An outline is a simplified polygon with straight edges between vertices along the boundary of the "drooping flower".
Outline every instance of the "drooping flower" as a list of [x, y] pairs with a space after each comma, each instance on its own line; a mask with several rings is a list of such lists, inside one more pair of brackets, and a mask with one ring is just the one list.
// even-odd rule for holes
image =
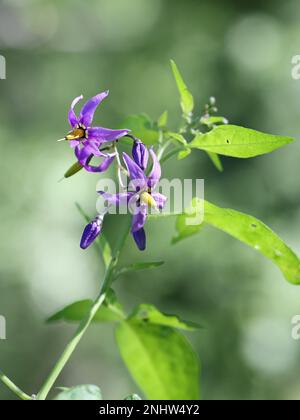
[[133, 189], [124, 193], [114, 194], [110, 194], [99, 190], [99, 192], [109, 205], [127, 205], [130, 210], [133, 214], [131, 230], [132, 235], [137, 245], [140, 250], [145, 250], [146, 246], [146, 237], [144, 228], [149, 212], [149, 208], [154, 208], [158, 210], [162, 210], [167, 200], [166, 196], [154, 191], [161, 177], [161, 167], [158, 158], [152, 149], [149, 149], [153, 164], [151, 172], [148, 177], [146, 173], [148, 162], [149, 152], [142, 143], [135, 143], [133, 151], [134, 161], [125, 153], [122, 154], [127, 168], [130, 179], [129, 189]]
[[[99, 104], [108, 96], [109, 92], [107, 91], [99, 94], [88, 100], [82, 108], [78, 117], [75, 113], [74, 109], [77, 103], [83, 99], [82, 95], [74, 99], [71, 105], [69, 112], [68, 117], [72, 130], [66, 135], [65, 140], [69, 141], [71, 146], [74, 150], [79, 163], [89, 172], [103, 172], [108, 168], [114, 159], [115, 153], [109, 153], [101, 149], [104, 143], [112, 142], [128, 134], [130, 130], [124, 129], [120, 130], [116, 130], [100, 127], [93, 127], [92, 125], [94, 114]], [[98, 157], [103, 159], [99, 165], [91, 165], [91, 161], [93, 157]]]

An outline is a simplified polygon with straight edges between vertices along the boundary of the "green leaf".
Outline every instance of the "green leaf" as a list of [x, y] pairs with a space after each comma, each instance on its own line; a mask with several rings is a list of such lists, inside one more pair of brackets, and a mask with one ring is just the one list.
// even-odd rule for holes
[[163, 265], [165, 263], [162, 261], [158, 261], [160, 262], [147, 262], [135, 263], [128, 266], [121, 268], [118, 272], [117, 270], [116, 276], [124, 275], [125, 274], [136, 271], [140, 271], [145, 270], [157, 268]]
[[167, 326], [171, 327], [185, 330], [190, 331], [194, 331], [203, 327], [199, 326], [201, 325], [188, 321], [181, 320], [175, 315], [171, 315], [160, 312], [155, 306], [148, 304], [140, 304], [133, 312], [129, 319], [147, 323], [151, 324]]
[[292, 138], [267, 134], [250, 129], [245, 128], [232, 125], [221, 125], [206, 134], [198, 134], [189, 145], [191, 147], [227, 156], [239, 158], [249, 158], [271, 152], [293, 141]]
[[131, 374], [149, 400], [195, 400], [199, 399], [199, 373], [200, 371], [198, 359], [190, 344], [183, 334], [173, 328], [130, 321], [124, 321], [117, 327], [116, 336], [121, 355]]
[[[49, 323], [60, 321], [73, 322], [79, 322], [87, 315], [93, 304], [92, 300], [83, 300], [74, 303], [65, 307], [65, 308], [51, 316], [47, 321]], [[123, 320], [125, 316], [121, 304], [118, 302], [114, 292], [110, 290], [106, 297], [105, 301], [94, 317], [93, 322], [114, 322], [118, 321]]]
[[144, 144], [149, 145], [153, 145], [157, 143], [159, 139], [159, 131], [156, 129], [154, 124], [148, 116], [144, 114], [134, 115], [129, 116], [122, 122], [121, 126], [131, 130], [131, 134], [137, 137], [142, 140]]
[[[277, 265], [287, 280], [293, 284], [300, 284], [300, 261], [296, 254], [267, 226], [262, 222], [254, 217], [234, 210], [221, 208], [206, 201], [204, 203], [204, 222], [227, 233], [237, 239], [258, 251]], [[175, 241], [183, 239], [189, 235], [182, 235], [179, 230], [179, 234]], [[193, 208], [198, 207], [200, 201], [194, 198]], [[197, 233], [197, 226], [194, 232]], [[183, 224], [183, 219], [181, 219], [181, 224]], [[198, 231], [201, 227], [200, 225]]]
[[218, 171], [223, 172], [223, 166], [220, 157], [219, 158], [218, 154], [211, 152], [207, 152], [208, 155], [211, 160]]
[[157, 123], [158, 127], [162, 129], [166, 127], [168, 123], [168, 111], [165, 111], [159, 118]]
[[63, 391], [58, 394], [55, 398], [55, 400], [102, 400], [102, 394], [100, 388], [94, 385], [80, 385], [75, 387], [69, 388], [64, 388]]
[[181, 106], [183, 113], [184, 116], [190, 118], [194, 108], [194, 100], [192, 95], [189, 91], [184, 81], [176, 64], [172, 59], [171, 61], [171, 65], [173, 73], [181, 99]]
[[[203, 219], [201, 218], [197, 221], [197, 215], [203, 211], [203, 204], [195, 199], [193, 199], [190, 208], [185, 210], [185, 213], [177, 216], [176, 221], [176, 226], [177, 236], [172, 239], [173, 244], [177, 243], [185, 239], [198, 233], [203, 227]], [[187, 218], [192, 218], [191, 223], [187, 223]]]
[[132, 394], [128, 396], [123, 400], [142, 400], [142, 398], [138, 395], [136, 394]]
[[191, 150], [190, 148], [186, 148], [186, 149], [180, 151], [178, 154], [177, 158], [178, 160], [182, 160], [186, 158], [191, 154]]
[[165, 134], [171, 138], [171, 139], [176, 141], [185, 146], [187, 145], [187, 142], [185, 138], [181, 134], [172, 132], [169, 132]]
[[[109, 243], [105, 237], [104, 233], [102, 232], [101, 231], [101, 235], [98, 236], [95, 242], [96, 245], [98, 245], [98, 248], [101, 252], [104, 264], [106, 268], [109, 266], [112, 259], [112, 251]], [[85, 221], [87, 223], [88, 223], [92, 220], [78, 203], [75, 203], [76, 206], [79, 212]]]

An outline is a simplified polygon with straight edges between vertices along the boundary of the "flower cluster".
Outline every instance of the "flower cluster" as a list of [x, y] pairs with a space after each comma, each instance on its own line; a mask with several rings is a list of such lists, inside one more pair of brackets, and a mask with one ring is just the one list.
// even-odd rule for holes
[[[146, 236], [144, 228], [150, 209], [162, 210], [167, 200], [165, 196], [154, 191], [161, 177], [161, 167], [157, 156], [152, 148], [148, 149], [141, 140], [129, 135], [130, 129], [116, 130], [92, 126], [93, 119], [95, 111], [99, 104], [108, 96], [108, 92], [103, 92], [90, 99], [82, 108], [78, 118], [73, 109], [81, 99], [81, 95], [72, 102], [68, 117], [72, 130], [66, 135], [65, 140], [69, 141], [71, 146], [80, 165], [90, 172], [104, 172], [116, 158], [118, 169], [127, 174], [128, 180], [128, 185], [119, 184], [123, 191], [114, 195], [100, 190], [99, 193], [105, 201], [105, 207], [101, 213], [85, 227], [80, 244], [82, 249], [88, 248], [101, 233], [104, 218], [111, 206], [127, 206], [132, 216], [131, 233], [139, 249], [144, 251], [146, 247]], [[126, 152], [122, 156], [125, 167], [123, 167], [115, 141], [125, 136], [129, 136], [133, 140], [132, 159]], [[100, 157], [102, 162], [98, 165], [92, 165], [91, 162], [94, 157]], [[148, 171], [150, 156], [152, 163], [151, 171]]]

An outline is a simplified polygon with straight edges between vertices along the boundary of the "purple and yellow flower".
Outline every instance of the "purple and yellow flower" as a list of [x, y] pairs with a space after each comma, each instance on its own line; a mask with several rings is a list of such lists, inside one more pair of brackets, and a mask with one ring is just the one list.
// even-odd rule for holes
[[149, 149], [153, 164], [149, 177], [146, 173], [149, 157], [149, 153], [146, 147], [140, 142], [136, 142], [133, 148], [133, 160], [125, 153], [122, 154], [126, 165], [130, 180], [129, 189], [133, 190], [117, 194], [111, 194], [101, 191], [99, 192], [109, 205], [113, 205], [118, 206], [123, 205], [127, 205], [130, 210], [133, 214], [131, 230], [132, 235], [137, 245], [140, 250], [145, 250], [146, 246], [146, 236], [144, 228], [149, 212], [150, 207], [158, 210], [162, 210], [167, 200], [166, 196], [154, 191], [161, 177], [161, 167], [158, 158], [152, 149]]
[[[100, 127], [93, 127], [92, 124], [95, 111], [101, 102], [108, 96], [109, 92], [105, 91], [95, 96], [86, 102], [81, 109], [79, 116], [76, 115], [74, 109], [77, 103], [83, 99], [82, 95], [74, 99], [69, 110], [68, 118], [72, 129], [65, 138], [65, 140], [69, 141], [71, 146], [74, 150], [79, 163], [89, 172], [103, 172], [108, 168], [114, 159], [115, 153], [108, 153], [103, 150], [101, 152], [101, 146], [105, 143], [112, 142], [128, 134], [130, 130], [124, 129], [120, 130], [116, 130]], [[99, 165], [91, 165], [91, 161], [95, 157], [103, 159]]]

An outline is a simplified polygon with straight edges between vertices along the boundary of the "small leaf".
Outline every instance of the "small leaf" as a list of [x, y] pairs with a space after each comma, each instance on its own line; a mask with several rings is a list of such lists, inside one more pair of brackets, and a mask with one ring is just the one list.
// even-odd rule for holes
[[167, 135], [167, 136], [185, 146], [187, 145], [187, 142], [186, 139], [183, 137], [184, 136], [178, 133], [169, 132], [165, 134]]
[[[60, 321], [73, 322], [80, 322], [89, 312], [92, 306], [93, 302], [90, 300], [83, 300], [74, 303], [65, 307], [65, 308], [51, 316], [47, 321], [49, 323]], [[125, 316], [121, 304], [117, 300], [115, 293], [111, 289], [108, 293], [104, 303], [98, 311], [93, 319], [93, 322], [114, 322], [122, 320]]]
[[117, 270], [116, 276], [124, 275], [125, 274], [136, 271], [140, 271], [145, 270], [157, 268], [163, 265], [165, 263], [162, 261], [158, 261], [160, 262], [147, 262], [135, 263], [130, 265], [126, 267], [121, 268], [118, 272]]
[[142, 324], [138, 322], [128, 321], [124, 321], [117, 327], [116, 336], [121, 355], [131, 374], [146, 395], [149, 400], [198, 400], [200, 392], [199, 389], [199, 373], [200, 371], [198, 358], [187, 339], [178, 331], [172, 328], [163, 326], [148, 324]]
[[133, 312], [129, 319], [134, 321], [134, 320], [151, 324], [162, 325], [185, 330], [190, 331], [194, 331], [203, 327], [199, 326], [201, 325], [188, 321], [181, 320], [175, 315], [171, 315], [160, 312], [155, 306], [147, 304], [140, 304]]
[[184, 81], [176, 64], [172, 59], [171, 61], [171, 65], [177, 86], [181, 99], [181, 106], [183, 113], [186, 118], [190, 118], [194, 108], [194, 100], [192, 95], [189, 91]]
[[63, 391], [58, 394], [55, 398], [55, 400], [102, 400], [102, 394], [100, 388], [94, 385], [81, 385], [70, 388], [64, 388]]
[[186, 148], [186, 149], [180, 151], [178, 154], [177, 158], [178, 160], [182, 160], [186, 158], [191, 154], [191, 150], [190, 148]]
[[223, 166], [220, 158], [218, 154], [211, 152], [207, 152], [208, 155], [211, 160], [218, 171], [223, 172]]
[[[244, 243], [250, 246], [261, 253], [279, 267], [285, 278], [292, 284], [300, 284], [300, 261], [296, 254], [267, 226], [262, 222], [254, 217], [234, 210], [221, 208], [206, 201], [204, 203], [204, 222], [215, 227], [225, 232]], [[185, 235], [180, 232], [180, 229], [183, 229], [184, 218], [189, 216], [180, 215], [177, 221], [180, 227], [178, 236], [175, 240], [175, 242], [186, 237], [192, 235]], [[194, 199], [193, 208], [198, 207], [199, 199]], [[195, 226], [195, 230], [192, 234], [197, 233], [201, 227], [197, 231], [197, 226]]]
[[207, 126], [207, 127], [211, 127], [215, 125], [220, 124], [224, 125], [228, 124], [228, 120], [226, 118], [219, 116], [204, 116], [200, 119], [200, 123]]
[[162, 129], [166, 127], [168, 123], [168, 111], [165, 111], [159, 118], [157, 123], [158, 127]]
[[250, 129], [245, 128], [232, 125], [221, 125], [206, 134], [198, 134], [189, 145], [191, 147], [227, 156], [239, 158], [249, 158], [271, 152], [283, 146], [292, 142], [292, 138], [267, 134]]
[[136, 394], [132, 394], [128, 396], [123, 400], [142, 400], [142, 398], [138, 395]]
[[159, 139], [159, 131], [156, 129], [154, 124], [148, 116], [144, 114], [139, 115], [132, 115], [128, 117], [122, 122], [121, 126], [131, 130], [131, 134], [138, 138], [142, 140], [144, 144], [149, 145], [153, 145], [157, 143]]
[[[185, 213], [177, 216], [176, 222], [176, 226], [177, 236], [172, 239], [172, 243], [175, 244], [182, 240], [194, 235], [198, 233], [203, 227], [203, 218], [197, 219], [198, 213], [203, 212], [203, 204], [201, 207], [201, 203], [195, 200], [194, 199], [189, 209], [186, 209]], [[191, 218], [192, 222], [194, 218], [194, 223], [187, 223], [187, 218]]]

